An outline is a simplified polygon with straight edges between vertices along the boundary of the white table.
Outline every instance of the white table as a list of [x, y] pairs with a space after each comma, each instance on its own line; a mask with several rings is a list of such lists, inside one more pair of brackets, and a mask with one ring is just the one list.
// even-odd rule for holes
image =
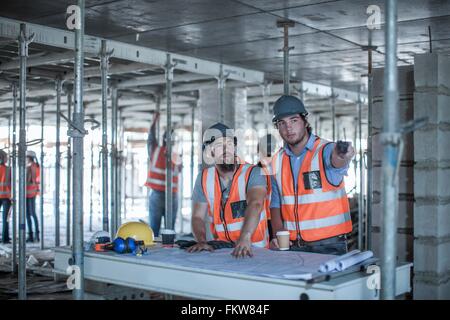
[[[366, 282], [371, 274], [357, 271], [333, 278], [326, 281], [312, 283], [300, 280], [289, 280], [243, 274], [232, 272], [226, 272], [209, 269], [202, 269], [177, 265], [151, 260], [151, 252], [149, 257], [121, 256], [111, 252], [104, 253], [86, 252], [84, 260], [84, 273], [86, 279], [140, 289], [160, 292], [175, 295], [203, 299], [241, 299], [262, 300], [273, 299], [277, 300], [304, 299], [357, 299], [375, 300], [380, 298], [380, 290], [370, 289]], [[407, 263], [397, 267], [396, 282], [396, 294], [400, 295], [411, 291], [410, 278], [412, 263]], [[70, 248], [66, 247], [55, 248], [55, 265], [54, 272], [58, 274], [65, 274], [72, 255]]]

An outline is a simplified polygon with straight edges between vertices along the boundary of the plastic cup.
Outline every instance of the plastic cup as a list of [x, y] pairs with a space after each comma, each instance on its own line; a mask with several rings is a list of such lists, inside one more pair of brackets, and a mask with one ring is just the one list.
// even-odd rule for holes
[[283, 250], [282, 251], [291, 249], [290, 248], [290, 243], [289, 238], [290, 234], [289, 231], [278, 231], [276, 234], [279, 247], [279, 250]]
[[162, 243], [163, 246], [173, 246], [174, 244], [176, 232], [173, 230], [169, 230], [165, 229], [161, 231]]

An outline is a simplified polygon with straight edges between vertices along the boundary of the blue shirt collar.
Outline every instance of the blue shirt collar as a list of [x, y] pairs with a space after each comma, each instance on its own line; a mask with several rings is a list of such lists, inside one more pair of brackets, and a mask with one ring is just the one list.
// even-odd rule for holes
[[[308, 150], [312, 150], [314, 146], [314, 141], [315, 143], [316, 138], [314, 134], [310, 134], [310, 136], [308, 140], [306, 146], [305, 144], [305, 149], [302, 150], [300, 154], [303, 154], [306, 148]], [[290, 149], [288, 145], [286, 143], [284, 146], [284, 149], [287, 155], [291, 157], [296, 156]]]

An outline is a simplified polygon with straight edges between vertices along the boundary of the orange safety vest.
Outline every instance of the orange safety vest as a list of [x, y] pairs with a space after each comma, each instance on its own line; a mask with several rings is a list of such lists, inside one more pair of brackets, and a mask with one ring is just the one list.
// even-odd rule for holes
[[[154, 190], [162, 191], [166, 191], [166, 150], [167, 150], [165, 146], [156, 146], [152, 152], [150, 162], [150, 166], [147, 179], [145, 185], [146, 186]], [[176, 167], [174, 162], [172, 160], [172, 192], [176, 193], [178, 190], [178, 170]]]
[[[222, 192], [218, 173], [215, 167], [205, 168], [202, 172], [202, 183], [203, 191], [208, 203], [208, 217], [212, 234], [219, 240], [233, 242], [238, 241], [244, 222], [244, 213], [246, 205], [246, 190], [248, 181], [251, 171], [254, 166], [249, 164], [240, 164], [233, 177], [228, 199], [222, 208]], [[268, 238], [267, 213], [269, 209], [265, 202], [263, 210], [260, 213], [260, 219], [257, 227], [251, 238], [252, 245], [256, 247], [268, 248]]]
[[11, 175], [10, 168], [4, 164], [0, 164], [0, 199], [10, 199], [11, 197]]
[[40, 194], [40, 168], [38, 164], [34, 163], [32, 163], [30, 167], [31, 175], [32, 176], [27, 177], [26, 193], [26, 197], [29, 198], [35, 197]]
[[324, 167], [323, 151], [328, 142], [317, 137], [312, 150], [307, 151], [300, 169], [297, 188], [294, 185], [293, 173], [290, 164], [289, 156], [282, 149], [275, 154], [272, 162], [281, 199], [281, 213], [285, 227], [290, 233], [290, 239], [295, 241], [301, 237], [304, 241], [316, 241], [352, 232], [352, 225], [349, 204], [345, 189], [344, 180], [337, 186], [333, 185], [328, 181]]

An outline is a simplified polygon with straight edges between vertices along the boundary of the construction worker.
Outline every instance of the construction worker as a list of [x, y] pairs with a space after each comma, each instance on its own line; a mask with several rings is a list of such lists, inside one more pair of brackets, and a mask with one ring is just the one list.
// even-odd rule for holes
[[[259, 161], [257, 164], [261, 169], [261, 173], [265, 176], [267, 183], [267, 189], [266, 204], [269, 209], [270, 205], [272, 190], [271, 181], [272, 171], [271, 167], [272, 157], [276, 151], [276, 141], [275, 137], [271, 134], [267, 134], [260, 138], [257, 145], [257, 150], [259, 157]], [[271, 241], [273, 235], [272, 230], [271, 221], [270, 210], [268, 210], [268, 227], [269, 237]]]
[[[285, 144], [273, 157], [272, 166], [274, 175], [272, 179], [272, 193], [271, 210], [273, 234], [281, 230], [286, 230], [290, 232], [290, 239], [293, 245], [292, 249], [304, 251], [328, 254], [342, 254], [347, 252], [347, 245], [346, 234], [352, 232], [352, 222], [350, 216], [350, 210], [343, 179], [347, 172], [349, 164], [355, 153], [353, 147], [349, 144], [343, 149], [337, 148], [335, 143], [329, 142], [313, 134], [312, 129], [307, 119], [308, 114], [301, 100], [293, 96], [284, 95], [275, 102], [273, 122]], [[278, 248], [276, 236], [271, 242], [271, 248]]]
[[3, 244], [10, 243], [11, 240], [9, 236], [9, 228], [8, 221], [11, 204], [11, 173], [10, 168], [7, 164], [7, 156], [6, 151], [0, 150], [0, 209], [3, 209], [3, 221], [2, 236], [2, 240]]
[[[156, 112], [148, 134], [147, 145], [150, 164], [147, 180], [145, 186], [151, 189], [149, 197], [149, 218], [150, 224], [155, 236], [158, 236], [160, 228], [161, 222], [163, 215], [167, 220], [167, 211], [165, 207], [166, 185], [166, 168], [167, 146], [168, 141], [170, 137], [166, 131], [163, 136], [163, 142], [162, 146], [159, 146], [155, 131], [156, 124], [159, 120], [160, 114]], [[175, 225], [176, 215], [178, 207], [178, 199], [177, 195], [178, 189], [178, 176], [181, 166], [177, 165], [175, 157], [172, 157], [172, 220], [169, 225], [173, 231]]]
[[251, 246], [268, 248], [267, 214], [268, 208], [266, 204], [267, 185], [265, 176], [260, 173], [261, 168], [242, 162], [236, 155], [236, 149], [237, 139], [230, 128], [220, 122], [209, 128], [204, 134], [203, 147], [205, 154], [211, 157], [213, 166], [203, 169], [197, 177], [192, 196], [193, 206], [192, 227], [197, 243], [188, 249], [188, 253], [205, 250], [212, 251], [213, 247], [207, 243], [206, 234], [206, 223], [209, 222], [211, 232], [216, 240], [225, 241], [235, 245], [232, 255], [236, 257], [253, 256]]
[[[26, 215], [28, 231], [28, 237], [26, 242], [40, 241], [39, 226], [38, 220], [36, 212], [36, 196], [40, 194], [40, 167], [37, 161], [36, 155], [34, 151], [28, 150], [26, 153], [27, 166], [26, 177]], [[34, 238], [32, 224], [32, 218], [34, 222], [35, 237]]]

